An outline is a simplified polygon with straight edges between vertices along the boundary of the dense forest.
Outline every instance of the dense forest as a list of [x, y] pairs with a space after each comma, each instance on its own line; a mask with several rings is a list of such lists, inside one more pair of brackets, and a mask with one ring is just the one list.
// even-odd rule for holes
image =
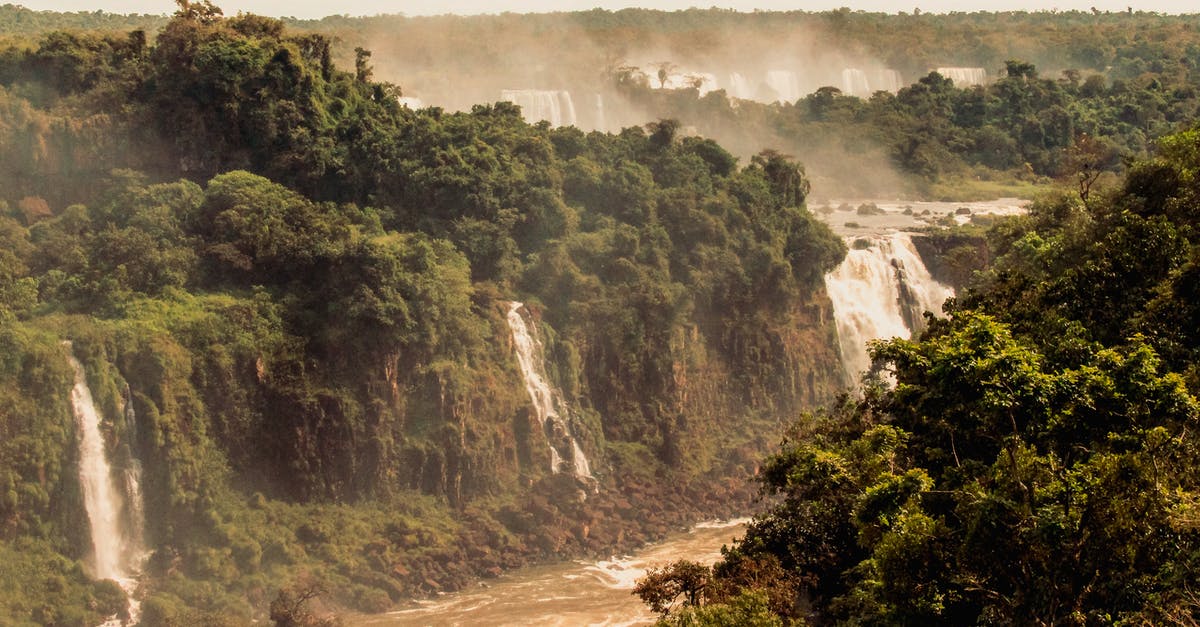
[[[1197, 158], [1197, 38], [1192, 17], [1054, 14], [1055, 38], [1030, 15], [734, 14], [715, 10], [288, 22], [252, 15], [228, 17], [209, 2], [183, 2], [173, 17], [43, 13], [0, 6], [0, 623], [91, 626], [128, 609], [121, 587], [92, 579], [72, 398], [74, 354], [105, 419], [101, 433], [119, 469], [141, 468], [147, 559], [139, 595], [145, 625], [300, 623], [318, 592], [324, 607], [375, 612], [527, 563], [626, 549], [696, 519], [748, 511], [758, 470], [770, 507], [713, 573], [684, 565], [658, 574], [660, 601], [686, 579], [696, 604], [666, 620], [841, 620], [882, 623], [1171, 620], [1194, 615], [1195, 473], [1187, 430], [1196, 417], [1195, 223]], [[1058, 177], [1070, 190], [1039, 202], [1029, 217], [997, 224], [983, 243], [993, 261], [922, 339], [879, 344], [875, 355], [897, 384], [868, 384], [862, 398], [838, 395], [844, 378], [824, 276], [846, 256], [846, 244], [805, 208], [815, 182], [830, 196], [835, 171], [908, 190], [935, 196], [967, 177], [1043, 186]], [[909, 87], [863, 99], [823, 89], [794, 102], [766, 104], [654, 85], [624, 61], [704, 46], [703, 33], [801, 30], [838, 33], [839, 54], [869, 56], [919, 78]], [[504, 53], [567, 21], [590, 34], [559, 62], [528, 66], [544, 75], [602, 55], [600, 81], [630, 105], [622, 128], [602, 132], [526, 121], [517, 105], [482, 95], [466, 104], [410, 108], [400, 103], [430, 75], [470, 82], [466, 69], [439, 64], [454, 46], [405, 57], [414, 30], [454, 31], [461, 62], [484, 74]], [[522, 302], [592, 477], [561, 472], [531, 407], [506, 316]], [[1005, 77], [963, 88], [928, 70], [967, 50], [963, 64], [1005, 65]], [[882, 165], [874, 177], [840, 159], [855, 151]], [[779, 452], [762, 462], [783, 427], [805, 411]]]

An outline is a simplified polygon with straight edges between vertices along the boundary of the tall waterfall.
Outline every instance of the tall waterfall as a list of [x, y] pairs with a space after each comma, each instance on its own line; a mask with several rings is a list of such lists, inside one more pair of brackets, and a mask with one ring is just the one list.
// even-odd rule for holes
[[941, 304], [954, 293], [952, 289], [935, 281], [925, 266], [908, 234], [896, 232], [887, 235], [864, 238], [848, 238], [847, 243], [850, 249], [844, 262], [825, 277], [827, 291], [832, 301], [843, 364], [851, 386], [856, 385], [859, 375], [871, 366], [866, 344], [870, 340], [898, 337], [908, 338], [922, 329], [924, 311], [941, 312]]
[[578, 478], [593, 480], [589, 463], [573, 432], [565, 404], [560, 393], [551, 386], [546, 377], [544, 366], [544, 349], [535, 332], [522, 313], [524, 306], [519, 302], [510, 302], [506, 320], [512, 332], [520, 369], [537, 418], [548, 441], [551, 457], [551, 471], [556, 473], [568, 470]]
[[[74, 384], [71, 394], [71, 402], [79, 433], [79, 459], [81, 488], [89, 522], [94, 553], [92, 563], [95, 578], [115, 580], [131, 597], [136, 587], [136, 578], [145, 554], [142, 537], [144, 518], [140, 482], [140, 467], [134, 459], [122, 474], [120, 483], [115, 480], [100, 429], [101, 418], [88, 387], [84, 366], [69, 352], [68, 359], [74, 371]], [[137, 623], [138, 602], [130, 600], [131, 623]], [[131, 410], [126, 411], [126, 419], [131, 419]], [[120, 623], [111, 621], [105, 625], [115, 625]], [[63, 343], [70, 350], [70, 342]]]
[[944, 77], [951, 79], [956, 87], [963, 87], [986, 84], [987, 79], [987, 73], [984, 68], [976, 67], [939, 67], [935, 70]]
[[572, 126], [577, 124], [576, 112], [570, 93], [566, 91], [522, 89], [506, 89], [501, 91], [501, 99], [516, 104], [521, 107], [524, 118], [531, 123], [544, 120], [549, 122], [553, 127], [564, 126]]

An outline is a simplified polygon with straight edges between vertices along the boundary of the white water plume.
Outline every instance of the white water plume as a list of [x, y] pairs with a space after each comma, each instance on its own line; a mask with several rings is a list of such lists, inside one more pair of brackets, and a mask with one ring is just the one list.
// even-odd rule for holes
[[[79, 462], [81, 489], [90, 528], [93, 551], [91, 566], [95, 578], [115, 580], [130, 596], [130, 624], [137, 624], [139, 603], [132, 597], [138, 585], [136, 579], [145, 555], [142, 539], [144, 520], [141, 487], [141, 468], [134, 459], [122, 473], [120, 484], [115, 479], [100, 429], [101, 417], [95, 405], [83, 365], [69, 352], [68, 358], [74, 372], [74, 383], [71, 393], [71, 402], [79, 434]], [[105, 626], [122, 624], [117, 618], [106, 622]], [[69, 351], [71, 343], [63, 342]]]
[[528, 122], [548, 121], [552, 127], [567, 126], [573, 126], [577, 124], [576, 112], [569, 92], [558, 90], [506, 89], [501, 91], [501, 99], [516, 104], [521, 107], [523, 116]]
[[751, 83], [740, 73], [735, 72], [730, 74], [729, 84], [726, 90], [729, 97], [746, 100], [753, 100], [755, 96], [755, 90]]
[[590, 465], [572, 430], [561, 394], [549, 384], [544, 368], [544, 347], [521, 312], [525, 308], [521, 302], [510, 302], [507, 316], [507, 322], [511, 330], [519, 364], [527, 390], [530, 396], [538, 423], [542, 428], [550, 448], [552, 472], [557, 473], [568, 468], [576, 478], [592, 480]]
[[384, 627], [437, 625], [454, 626], [498, 625], [534, 625], [550, 627], [571, 627], [586, 625], [611, 627], [654, 624], [657, 617], [631, 592], [638, 578], [643, 577], [649, 568], [662, 567], [681, 558], [708, 566], [722, 557], [722, 547], [743, 533], [745, 519], [698, 524], [688, 532], [673, 534], [662, 542], [639, 549], [635, 554], [594, 562], [570, 562], [525, 568], [432, 600], [418, 601], [414, 607], [384, 614], [349, 617], [347, 624], [354, 627], [375, 626]]
[[955, 86], [960, 88], [969, 86], [982, 85], [987, 82], [987, 73], [985, 69], [980, 67], [936, 67], [937, 73], [952, 80]]
[[833, 306], [843, 364], [851, 386], [856, 385], [859, 376], [871, 366], [866, 343], [876, 339], [909, 338], [923, 327], [923, 313], [928, 310], [940, 315], [942, 303], [953, 294], [953, 290], [933, 279], [907, 233], [894, 232], [886, 235], [847, 239], [849, 250], [846, 259], [832, 272], [825, 276], [826, 287]]

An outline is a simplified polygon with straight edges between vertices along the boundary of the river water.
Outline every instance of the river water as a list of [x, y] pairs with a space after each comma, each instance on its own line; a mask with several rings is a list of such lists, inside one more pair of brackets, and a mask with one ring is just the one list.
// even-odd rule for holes
[[482, 583], [478, 587], [420, 602], [413, 608], [377, 615], [348, 618], [345, 623], [358, 626], [407, 626], [414, 625], [513, 626], [642, 625], [654, 623], [655, 616], [632, 592], [635, 582], [650, 568], [681, 559], [710, 564], [720, 558], [721, 547], [741, 536], [747, 519], [702, 523], [693, 528], [646, 547], [633, 555], [596, 562], [579, 561], [522, 569]]

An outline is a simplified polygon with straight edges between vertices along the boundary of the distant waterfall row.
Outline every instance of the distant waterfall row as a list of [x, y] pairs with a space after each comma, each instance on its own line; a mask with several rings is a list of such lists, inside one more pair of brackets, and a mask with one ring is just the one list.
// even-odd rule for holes
[[[100, 430], [101, 416], [95, 405], [82, 363], [72, 354], [67, 355], [74, 372], [74, 383], [70, 399], [78, 430], [80, 482], [93, 548], [91, 565], [94, 578], [115, 580], [132, 597], [136, 587], [136, 580], [146, 555], [143, 536], [144, 522], [144, 508], [141, 487], [141, 466], [134, 457], [129, 460], [117, 479]], [[130, 600], [130, 624], [137, 623], [138, 602]], [[126, 430], [133, 434], [132, 409], [127, 407], [125, 419], [131, 420]], [[120, 625], [119, 620], [115, 619], [105, 625]], [[71, 344], [65, 341], [64, 346], [70, 351]]]
[[858, 377], [871, 366], [866, 343], [871, 340], [897, 337], [908, 338], [923, 329], [925, 310], [940, 314], [943, 302], [953, 295], [953, 290], [932, 278], [908, 234], [898, 232], [869, 238], [850, 238], [846, 241], [850, 249], [845, 260], [824, 279], [833, 307], [843, 364], [851, 386], [857, 385]]
[[511, 331], [525, 385], [531, 399], [535, 415], [549, 444], [552, 473], [571, 472], [576, 478], [593, 481], [589, 463], [576, 437], [565, 402], [561, 395], [549, 382], [545, 373], [543, 344], [537, 337], [535, 329], [526, 319], [522, 312], [527, 311], [521, 302], [510, 302], [507, 316], [507, 321]]

